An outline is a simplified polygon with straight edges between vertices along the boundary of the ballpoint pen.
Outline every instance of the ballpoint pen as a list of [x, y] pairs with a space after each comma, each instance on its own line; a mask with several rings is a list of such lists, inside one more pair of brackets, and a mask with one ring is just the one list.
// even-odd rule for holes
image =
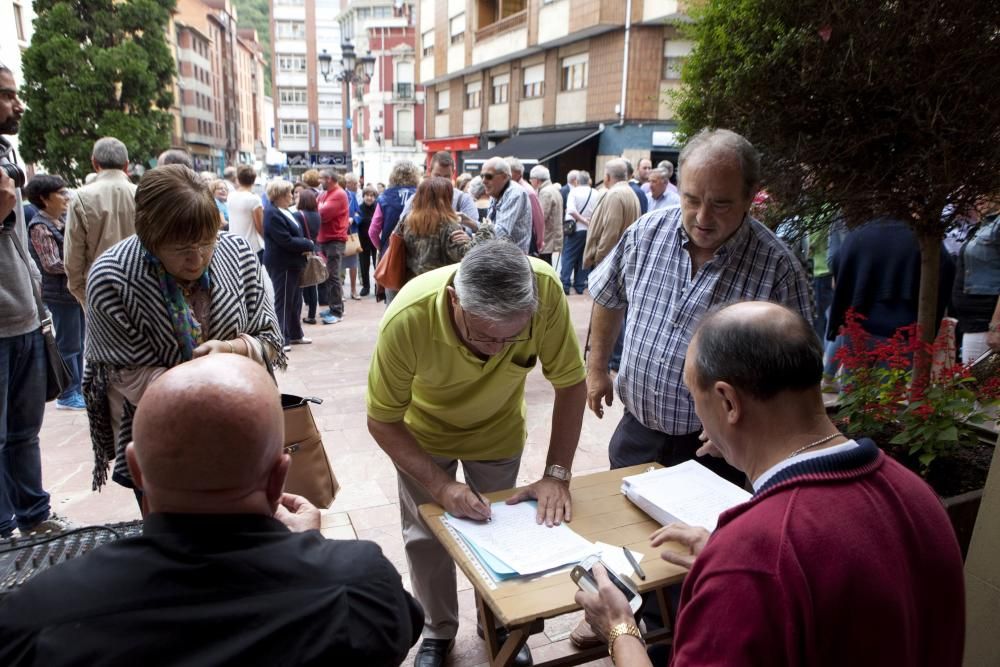
[[[466, 483], [478, 499], [485, 505], [489, 508], [490, 506], [489, 502], [482, 496], [476, 488], [471, 480], [467, 478]], [[487, 523], [493, 521], [491, 516], [486, 519]]]
[[627, 559], [641, 580], [646, 580], [646, 576], [644, 572], [638, 563], [633, 556], [631, 552], [627, 547], [623, 546], [623, 550]]

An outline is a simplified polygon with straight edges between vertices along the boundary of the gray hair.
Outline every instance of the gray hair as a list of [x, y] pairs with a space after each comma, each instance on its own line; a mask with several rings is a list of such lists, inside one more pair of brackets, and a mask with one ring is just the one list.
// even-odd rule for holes
[[661, 168], [657, 168], [649, 171], [649, 177], [656, 176], [665, 182], [669, 181], [670, 174], [667, 173], [667, 170]]
[[455, 275], [453, 285], [459, 302], [464, 310], [477, 317], [494, 322], [501, 322], [527, 313], [534, 314], [538, 306], [537, 283], [530, 260], [516, 245], [504, 240], [491, 240], [475, 246], [463, 258]]
[[421, 170], [416, 164], [409, 160], [400, 160], [393, 165], [389, 178], [389, 186], [410, 186], [417, 187], [421, 179]]
[[760, 185], [760, 154], [746, 138], [730, 130], [704, 128], [688, 140], [681, 152], [678, 161], [683, 179], [683, 164], [694, 156], [704, 154], [712, 159], [721, 161], [736, 160], [740, 163], [744, 187], [744, 195], [748, 197]]
[[662, 160], [657, 165], [657, 169], [664, 171], [668, 177], [672, 176], [674, 172], [674, 167], [673, 163], [668, 160]]
[[223, 176], [225, 180], [235, 181], [237, 174], [237, 168], [234, 166], [227, 166], [223, 172]]
[[504, 159], [510, 167], [511, 172], [517, 172], [523, 174], [524, 172], [524, 167], [522, 162], [517, 157], [509, 156]]
[[344, 176], [346, 182], [351, 183], [358, 183], [359, 179], [357, 175], [352, 172], [347, 172]]
[[189, 152], [183, 149], [168, 149], [160, 154], [157, 161], [157, 166], [163, 166], [179, 164], [193, 170], [193, 161]]
[[543, 181], [549, 181], [551, 177], [549, 169], [542, 165], [536, 165], [531, 170], [529, 177], [531, 179], [535, 179]]
[[292, 192], [292, 183], [286, 180], [278, 178], [280, 179], [274, 179], [268, 182], [265, 190], [268, 200], [272, 202]]
[[467, 191], [474, 199], [478, 199], [485, 195], [485, 187], [481, 176], [476, 176], [470, 180], [467, 187]]
[[572, 184], [576, 181], [578, 181], [579, 171], [574, 169], [568, 172], [567, 177], [567, 184]]
[[489, 159], [483, 164], [482, 169], [491, 168], [496, 172], [504, 174], [509, 178], [512, 172], [512, 169], [509, 163], [503, 158], [498, 157], [494, 157]]
[[609, 176], [613, 181], [617, 182], [626, 181], [628, 177], [628, 164], [625, 159], [614, 159], [607, 162], [604, 167], [605, 175]]
[[127, 148], [123, 142], [116, 138], [112, 137], [105, 137], [96, 141], [93, 147], [91, 159], [102, 169], [124, 169], [128, 164], [129, 160]]
[[589, 172], [585, 170], [580, 170], [578, 173], [578, 186], [590, 186], [592, 182], [591, 176]]

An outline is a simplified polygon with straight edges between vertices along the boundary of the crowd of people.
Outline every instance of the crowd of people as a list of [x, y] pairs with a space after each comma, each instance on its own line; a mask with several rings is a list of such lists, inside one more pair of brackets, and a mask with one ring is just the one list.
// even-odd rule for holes
[[[662, 556], [692, 569], [679, 593], [671, 656], [644, 647], [638, 620], [598, 566], [598, 592], [576, 596], [587, 615], [570, 636], [580, 648], [607, 644], [616, 664], [959, 665], [962, 656], [964, 605], [961, 555], [944, 511], [928, 487], [866, 439], [850, 440], [826, 417], [821, 392], [825, 338], [835, 344], [844, 307], [864, 308], [876, 335], [917, 308], [912, 253], [892, 223], [872, 222], [831, 241], [829, 313], [816, 288], [821, 276], [749, 212], [763, 182], [759, 154], [747, 139], [729, 130], [705, 130], [690, 138], [679, 155], [677, 186], [672, 162], [607, 160], [598, 185], [587, 170], [570, 171], [563, 186], [543, 164], [527, 170], [518, 158], [490, 158], [477, 175], [457, 174], [451, 153], [436, 153], [426, 169], [406, 160], [396, 163], [383, 190], [332, 170], [306, 171], [294, 182], [275, 177], [259, 194], [255, 170], [244, 164], [217, 177], [195, 173], [184, 150], [166, 150], [135, 186], [127, 177], [128, 148], [110, 136], [94, 143], [94, 179], [71, 195], [58, 175], [35, 175], [22, 190], [0, 169], [0, 308], [0, 466], [0, 537], [67, 528], [43, 489], [39, 437], [46, 396], [45, 308], [52, 312], [59, 348], [73, 376], [57, 406], [86, 410], [94, 453], [94, 489], [112, 480], [133, 490], [145, 518], [144, 533], [53, 569], [0, 602], [0, 661], [4, 664], [179, 663], [399, 664], [417, 640], [416, 667], [445, 665], [460, 624], [454, 563], [417, 511], [420, 504], [434, 501], [454, 516], [486, 520], [492, 512], [479, 494], [515, 486], [526, 439], [525, 381], [537, 364], [554, 391], [549, 444], [543, 474], [507, 502], [537, 501], [536, 521], [552, 526], [573, 520], [572, 468], [587, 407], [600, 419], [617, 394], [625, 410], [608, 445], [610, 468], [696, 460], [754, 493], [752, 500], [724, 514], [716, 531], [675, 524], [651, 535], [651, 545], [676, 544]], [[294, 346], [311, 343], [302, 325], [340, 323], [348, 300], [374, 296], [387, 302], [369, 369], [366, 405], [369, 432], [397, 469], [402, 532], [412, 595], [375, 544], [322, 540], [316, 507], [281, 490], [288, 470], [275, 372], [287, 366]], [[989, 213], [958, 249], [961, 284], [945, 279], [944, 294], [960, 289], [969, 317], [967, 344], [1000, 349], [996, 212]], [[370, 276], [395, 234], [406, 250], [406, 284], [383, 291]], [[0, 134], [15, 135], [22, 110], [10, 70], [0, 69]], [[588, 339], [582, 347], [569, 317], [573, 291], [593, 297]], [[302, 287], [302, 274], [314, 252], [325, 258], [327, 281]], [[874, 274], [889, 249], [898, 257], [891, 281]], [[640, 622], [649, 630], [667, 622], [647, 603]], [[153, 640], [167, 624], [184, 642]], [[533, 664], [526, 644], [514, 664]], [[9, 165], [17, 161], [0, 137]]]

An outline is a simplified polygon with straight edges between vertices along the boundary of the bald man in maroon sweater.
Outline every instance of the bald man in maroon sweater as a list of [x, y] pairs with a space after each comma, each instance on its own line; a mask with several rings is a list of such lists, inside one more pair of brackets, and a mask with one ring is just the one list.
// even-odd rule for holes
[[[886, 455], [869, 439], [853, 440], [841, 434], [827, 416], [821, 399], [822, 347], [806, 320], [781, 306], [762, 302], [743, 302], [705, 317], [688, 348], [684, 374], [708, 440], [700, 453], [715, 453], [746, 473], [754, 488], [752, 499], [723, 513], [714, 532], [681, 524], [669, 525], [650, 536], [654, 546], [672, 542], [663, 559], [691, 568], [683, 585], [674, 637], [672, 666], [786, 666], [959, 667], [962, 662], [965, 619], [963, 565], [955, 535], [939, 499], [923, 480]], [[600, 592], [576, 594], [592, 627], [602, 636], [617, 635], [611, 647], [616, 667], [650, 665], [644, 645], [630, 633], [635, 621], [624, 598], [601, 571], [597, 573]]]

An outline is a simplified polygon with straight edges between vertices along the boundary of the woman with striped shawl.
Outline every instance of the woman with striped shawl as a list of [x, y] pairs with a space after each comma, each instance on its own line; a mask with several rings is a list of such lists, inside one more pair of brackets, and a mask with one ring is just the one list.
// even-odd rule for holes
[[126, 487], [135, 488], [124, 458], [124, 448], [131, 440], [131, 424], [135, 408], [146, 387], [169, 368], [207, 354], [237, 354], [246, 356], [271, 369], [285, 366], [282, 337], [271, 300], [266, 295], [262, 271], [254, 252], [242, 238], [219, 232], [219, 213], [211, 192], [195, 172], [181, 165], [168, 165], [146, 172], [136, 192], [135, 234], [111, 247], [94, 262], [87, 283], [87, 331], [86, 368], [83, 382], [95, 459], [93, 484], [95, 491], [106, 482], [110, 460], [116, 460], [112, 479]]

